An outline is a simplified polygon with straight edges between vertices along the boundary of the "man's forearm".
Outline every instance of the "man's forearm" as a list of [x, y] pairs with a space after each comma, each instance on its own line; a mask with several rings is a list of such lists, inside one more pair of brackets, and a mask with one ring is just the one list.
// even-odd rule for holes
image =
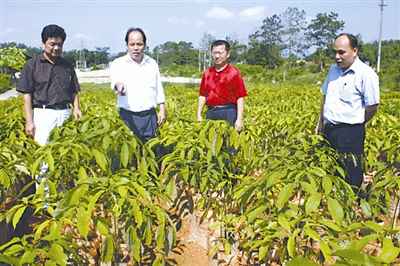
[[79, 95], [77, 94], [75, 94], [73, 102], [73, 107], [76, 108], [80, 109], [80, 102]]
[[376, 113], [378, 109], [378, 104], [374, 105], [368, 106], [366, 106], [365, 111], [365, 123], [366, 123], [372, 119], [372, 118]]
[[244, 115], [244, 98], [242, 97], [237, 100], [237, 119], [241, 121], [243, 121]]
[[33, 123], [33, 115], [32, 102], [32, 98], [31, 94], [24, 94], [23, 98], [24, 100], [24, 111], [26, 122], [27, 123]]
[[199, 96], [198, 103], [197, 115], [197, 119], [200, 120], [202, 115], [202, 111], [206, 102], [206, 98], [203, 96]]

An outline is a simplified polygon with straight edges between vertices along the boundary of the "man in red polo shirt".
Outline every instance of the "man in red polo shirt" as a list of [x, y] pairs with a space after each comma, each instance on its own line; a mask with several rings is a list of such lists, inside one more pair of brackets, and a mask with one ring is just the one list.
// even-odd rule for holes
[[205, 104], [207, 105], [206, 119], [215, 120], [224, 120], [228, 122], [239, 131], [243, 128], [244, 98], [247, 94], [245, 86], [239, 70], [235, 67], [228, 63], [230, 52], [230, 44], [224, 40], [217, 40], [212, 43], [211, 50], [214, 66], [211, 67], [204, 72], [202, 78], [200, 88], [200, 94], [198, 102], [197, 119], [198, 121], [202, 121], [202, 111]]

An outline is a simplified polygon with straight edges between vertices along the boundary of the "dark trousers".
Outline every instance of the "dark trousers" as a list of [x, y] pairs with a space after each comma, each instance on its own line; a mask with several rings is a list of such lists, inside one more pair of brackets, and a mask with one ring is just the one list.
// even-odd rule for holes
[[233, 127], [235, 123], [237, 118], [237, 106], [234, 104], [228, 104], [230, 105], [218, 106], [214, 107], [209, 105], [206, 114], [206, 119], [213, 120], [224, 120], [228, 122]]
[[363, 179], [363, 166], [362, 159], [364, 151], [365, 129], [365, 124], [340, 124], [336, 125], [330, 124], [325, 125], [324, 134], [331, 146], [339, 152], [339, 162], [346, 172], [346, 181], [351, 185], [359, 188], [361, 186]]
[[134, 112], [121, 108], [120, 107], [119, 112], [120, 116], [125, 123], [130, 129], [143, 143], [148, 141], [156, 136], [158, 127], [157, 122], [157, 115], [155, 110], [153, 107], [152, 109], [140, 112]]

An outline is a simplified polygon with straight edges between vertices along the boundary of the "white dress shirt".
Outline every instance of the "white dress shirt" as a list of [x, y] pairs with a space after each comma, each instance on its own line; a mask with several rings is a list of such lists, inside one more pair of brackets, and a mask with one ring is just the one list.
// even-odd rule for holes
[[115, 85], [118, 81], [124, 84], [125, 92], [124, 96], [118, 95], [118, 107], [135, 112], [145, 111], [155, 107], [160, 104], [165, 102], [164, 90], [161, 81], [159, 68], [155, 60], [145, 54], [140, 64], [136, 62], [127, 54], [114, 60], [110, 66], [111, 87], [113, 90]]
[[354, 124], [365, 123], [365, 107], [378, 104], [380, 99], [379, 94], [379, 78], [372, 68], [365, 64], [358, 57], [348, 69], [343, 70], [335, 64], [331, 66], [327, 77], [321, 88], [322, 93], [326, 96], [323, 113], [324, 123], [329, 122], [335, 124], [341, 123]]

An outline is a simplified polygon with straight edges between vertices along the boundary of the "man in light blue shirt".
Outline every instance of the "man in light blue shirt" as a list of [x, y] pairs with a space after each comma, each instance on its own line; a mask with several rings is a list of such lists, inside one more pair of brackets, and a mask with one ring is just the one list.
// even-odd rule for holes
[[323, 96], [320, 117], [317, 127], [317, 133], [323, 133], [330, 144], [335, 149], [341, 154], [340, 161], [346, 172], [346, 181], [351, 185], [359, 188], [362, 184], [363, 178], [362, 157], [364, 148], [365, 132], [365, 124], [373, 117], [377, 110], [379, 103], [379, 80], [377, 75], [374, 70], [364, 63], [358, 57], [358, 52], [359, 48], [357, 38], [353, 35], [344, 33], [337, 36], [334, 43], [336, 65], [332, 65], [330, 69], [327, 77], [321, 89]]

